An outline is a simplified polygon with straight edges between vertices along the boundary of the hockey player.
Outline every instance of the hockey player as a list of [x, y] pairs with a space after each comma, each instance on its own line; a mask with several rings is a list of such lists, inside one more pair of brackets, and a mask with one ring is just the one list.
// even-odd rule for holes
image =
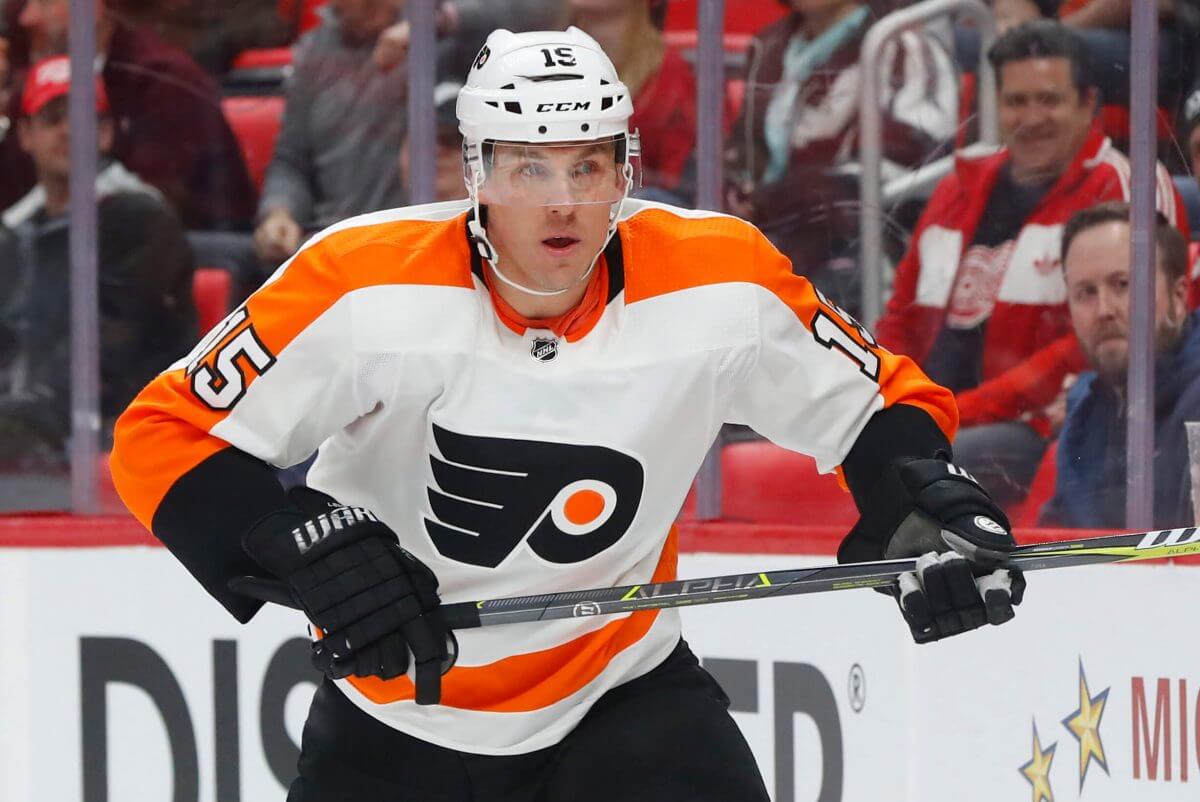
[[[313, 699], [290, 800], [677, 800], [725, 802], [768, 799], [750, 751], [726, 709], [729, 701], [681, 640], [677, 612], [662, 610], [463, 631], [455, 642], [440, 619], [439, 599], [454, 601], [666, 580], [676, 576], [675, 516], [706, 450], [724, 421], [741, 422], [843, 474], [863, 516], [840, 550], [843, 561], [924, 555], [895, 591], [917, 641], [929, 641], [1011, 618], [1024, 581], [989, 565], [1013, 545], [1006, 519], [974, 481], [949, 462], [957, 414], [951, 396], [811, 288], [753, 226], [732, 217], [629, 200], [639, 161], [629, 95], [595, 40], [571, 30], [517, 35], [496, 30], [479, 53], [458, 101], [469, 200], [387, 211], [346, 220], [316, 236], [192, 352], [149, 385], [118, 422], [112, 465], [116, 484], [127, 505], [231, 614], [246, 622], [262, 603], [229, 588], [243, 574], [281, 582], [315, 626], [314, 661], [328, 677]], [[306, 489], [283, 492], [270, 466], [294, 465], [319, 448]]]

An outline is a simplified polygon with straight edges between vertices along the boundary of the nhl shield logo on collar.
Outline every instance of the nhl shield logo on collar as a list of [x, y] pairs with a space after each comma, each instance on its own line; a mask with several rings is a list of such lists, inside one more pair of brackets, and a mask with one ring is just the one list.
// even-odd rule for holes
[[558, 343], [557, 339], [537, 338], [533, 340], [530, 353], [535, 360], [542, 362], [549, 362], [556, 358], [558, 351]]

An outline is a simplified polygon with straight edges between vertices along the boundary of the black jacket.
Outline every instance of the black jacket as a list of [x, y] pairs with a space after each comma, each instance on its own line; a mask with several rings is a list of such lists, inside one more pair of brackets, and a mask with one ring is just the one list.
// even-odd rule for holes
[[[194, 269], [192, 255], [177, 216], [158, 196], [117, 165], [109, 165], [98, 178], [98, 212], [101, 414], [108, 424], [152, 377], [185, 354], [196, 336], [196, 319], [191, 290]], [[16, 458], [31, 449], [59, 455], [70, 428], [70, 293], [69, 226], [66, 217], [47, 217], [36, 190], [2, 216], [8, 224], [0, 226], [0, 459]]]

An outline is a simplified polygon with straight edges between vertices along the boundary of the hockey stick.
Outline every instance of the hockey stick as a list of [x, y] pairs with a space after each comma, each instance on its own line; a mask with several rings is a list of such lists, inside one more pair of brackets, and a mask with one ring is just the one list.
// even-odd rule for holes
[[[495, 625], [625, 613], [649, 609], [676, 608], [715, 603], [891, 585], [900, 574], [915, 570], [916, 558], [720, 576], [635, 585], [446, 604], [440, 606], [447, 626], [453, 630]], [[1017, 547], [998, 566], [1028, 571], [1096, 564], [1167, 558], [1200, 554], [1200, 527], [1185, 528], [1044, 543]], [[295, 607], [286, 589], [274, 590], [276, 583], [246, 577], [230, 583], [234, 589], [259, 599]]]

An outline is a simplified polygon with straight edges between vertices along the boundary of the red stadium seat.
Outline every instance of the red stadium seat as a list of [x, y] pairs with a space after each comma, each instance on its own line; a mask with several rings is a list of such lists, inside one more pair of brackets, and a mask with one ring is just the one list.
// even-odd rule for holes
[[[698, 32], [692, 28], [683, 30], [671, 30], [664, 32], [663, 39], [666, 47], [689, 53], [698, 47]], [[752, 40], [752, 36], [744, 33], [734, 33], [726, 32], [723, 37], [723, 47], [726, 53], [740, 54], [747, 50]]]
[[318, 25], [320, 21], [318, 13], [321, 7], [325, 5], [328, 0], [279, 0], [278, 7], [279, 16], [283, 19], [294, 24], [298, 35]]
[[746, 80], [726, 80], [726, 111], [730, 118], [736, 120], [741, 111], [742, 106], [744, 102], [746, 89]]
[[223, 268], [201, 267], [195, 270], [193, 281], [193, 298], [196, 308], [200, 333], [209, 331], [228, 314], [232, 288], [232, 278], [229, 272]]
[[[764, 441], [732, 443], [724, 447], [722, 454], [723, 520], [804, 525], [850, 527], [857, 519], [857, 511], [852, 498], [839, 484], [835, 474], [818, 474], [813, 459]], [[694, 518], [694, 491], [685, 504], [681, 517], [687, 519]]]
[[1056, 439], [1047, 448], [1031, 483], [1030, 490], [1025, 500], [1012, 515], [1012, 522], [1015, 527], [1021, 529], [1036, 528], [1042, 508], [1054, 495], [1056, 483], [1056, 457], [1058, 444]]
[[284, 48], [264, 48], [247, 50], [240, 53], [235, 59], [230, 70], [235, 71], [271, 69], [279, 69], [289, 67], [292, 63], [293, 57], [292, 48], [282, 47]]
[[[1103, 105], [1100, 110], [1099, 116], [1105, 133], [1114, 140], [1125, 141], [1130, 140], [1130, 111], [1128, 107], [1119, 105]], [[1174, 131], [1171, 121], [1171, 114], [1165, 109], [1158, 106], [1156, 118], [1157, 131], [1156, 135], [1159, 142], [1170, 142], [1174, 136]]]
[[241, 147], [243, 155], [255, 186], [261, 190], [267, 167], [272, 157], [275, 141], [279, 131], [285, 104], [284, 98], [279, 96], [238, 97], [227, 97], [222, 100], [222, 109]]
[[[770, 24], [782, 18], [788, 11], [784, 4], [762, 0], [725, 0], [725, 32], [730, 33], [753, 34]], [[698, 0], [671, 0], [668, 4], [665, 31], [672, 32], [687, 29], [695, 29], [697, 25]]]

